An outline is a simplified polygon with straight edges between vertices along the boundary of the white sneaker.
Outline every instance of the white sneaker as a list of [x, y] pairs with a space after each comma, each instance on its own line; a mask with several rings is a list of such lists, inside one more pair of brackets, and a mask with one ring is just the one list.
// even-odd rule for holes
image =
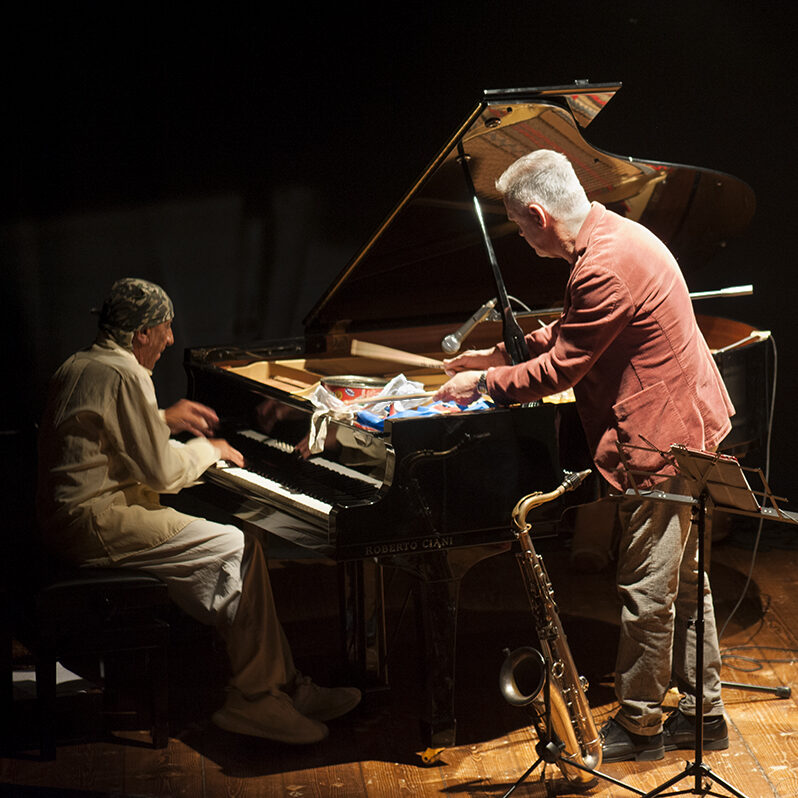
[[357, 706], [361, 699], [361, 693], [359, 689], [351, 687], [326, 688], [316, 685], [309, 677], [298, 675], [295, 684], [295, 689], [292, 697], [294, 706], [299, 713], [306, 717], [319, 721], [328, 721], [346, 714]]
[[231, 689], [228, 693], [224, 706], [212, 715], [212, 719], [215, 724], [226, 731], [293, 744], [309, 744], [319, 742], [327, 737], [328, 729], [323, 723], [304, 716], [297, 709], [286, 693], [266, 694], [250, 701], [237, 690]]

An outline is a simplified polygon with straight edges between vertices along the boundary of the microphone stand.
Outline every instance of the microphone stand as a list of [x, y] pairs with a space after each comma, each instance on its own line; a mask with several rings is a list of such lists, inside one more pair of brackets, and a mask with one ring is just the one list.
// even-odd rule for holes
[[497, 288], [498, 311], [501, 315], [503, 326], [503, 339], [507, 353], [514, 365], [530, 359], [530, 355], [524, 335], [512, 311], [507, 293], [491, 241], [486, 228], [480, 204], [468, 165], [468, 158], [463, 147], [462, 142], [458, 142], [459, 161], [463, 169], [467, 185], [473, 201], [476, 215]]

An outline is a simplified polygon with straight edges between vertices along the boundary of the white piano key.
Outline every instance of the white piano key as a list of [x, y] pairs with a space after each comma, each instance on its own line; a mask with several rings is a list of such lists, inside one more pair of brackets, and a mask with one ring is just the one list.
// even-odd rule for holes
[[328, 517], [332, 508], [331, 504], [300, 492], [293, 491], [278, 482], [246, 469], [220, 461], [216, 466], [217, 471], [222, 471], [226, 475], [242, 482], [247, 486], [263, 491], [270, 495], [280, 497], [317, 515]]

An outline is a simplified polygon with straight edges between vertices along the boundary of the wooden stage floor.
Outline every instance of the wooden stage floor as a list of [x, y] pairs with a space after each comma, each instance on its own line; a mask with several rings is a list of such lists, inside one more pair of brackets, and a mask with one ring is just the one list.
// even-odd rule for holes
[[[535, 759], [536, 738], [524, 710], [507, 705], [498, 692], [498, 674], [505, 649], [536, 642], [526, 598], [513, 556], [504, 554], [478, 564], [463, 581], [458, 639], [457, 687], [458, 743], [431, 766], [421, 764], [418, 724], [418, 676], [412, 655], [415, 636], [409, 617], [400, 622], [405, 586], [399, 575], [390, 586], [395, 611], [392, 616], [391, 690], [368, 693], [352, 716], [332, 722], [330, 739], [313, 747], [297, 748], [232, 735], [214, 728], [208, 717], [221, 700], [224, 677], [219, 650], [194, 651], [174, 665], [171, 692], [172, 735], [167, 749], [152, 750], [144, 731], [121, 731], [60, 744], [55, 762], [40, 762], [34, 750], [16, 752], [0, 761], [0, 796], [141, 797], [290, 796], [294, 798], [417, 796], [493, 797], [503, 795]], [[798, 681], [798, 530], [784, 526], [765, 531], [746, 596], [722, 634], [725, 681], [794, 686]], [[703, 755], [711, 771], [748, 798], [791, 798], [798, 795], [798, 710], [795, 693], [787, 699], [727, 687], [724, 692], [730, 731], [730, 749]], [[598, 726], [615, 711], [612, 673], [617, 630], [617, 609], [611, 570], [589, 574], [574, 572], [563, 549], [544, 554], [578, 669], [590, 680], [589, 697]], [[280, 564], [273, 572], [275, 594], [300, 668], [321, 682], [334, 680], [335, 630], [335, 569], [321, 565]], [[654, 763], [604, 765], [603, 770], [632, 789], [603, 781], [583, 793], [568, 787], [557, 768], [537, 769], [515, 793], [518, 797], [595, 795], [607, 798], [647, 793], [683, 771], [694, 752], [679, 750]], [[723, 626], [744, 587], [751, 562], [753, 530], [741, 529], [713, 545], [711, 571], [719, 625]], [[690, 774], [663, 794], [694, 794], [695, 778]], [[716, 782], [710, 794], [732, 795]]]

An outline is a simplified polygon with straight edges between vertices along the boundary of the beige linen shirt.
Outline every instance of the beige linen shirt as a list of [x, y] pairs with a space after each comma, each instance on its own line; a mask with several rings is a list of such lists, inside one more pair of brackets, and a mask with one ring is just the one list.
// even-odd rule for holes
[[57, 554], [75, 563], [122, 559], [125, 555], [149, 549], [173, 537], [195, 518], [160, 505], [159, 493], [175, 493], [194, 482], [219, 456], [219, 451], [205, 438], [196, 438], [184, 444], [172, 440], [163, 413], [159, 411], [150, 372], [138, 363], [133, 353], [102, 334], [93, 346], [70, 357], [54, 374], [39, 436], [39, 496], [37, 509], [44, 543]]

